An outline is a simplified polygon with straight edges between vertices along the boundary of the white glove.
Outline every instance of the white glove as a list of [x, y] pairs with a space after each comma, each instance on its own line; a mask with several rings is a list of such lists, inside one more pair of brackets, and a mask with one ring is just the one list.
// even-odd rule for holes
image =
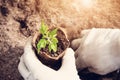
[[61, 68], [57, 71], [54, 70], [42, 64], [37, 58], [33, 50], [32, 51], [31, 41], [31, 37], [27, 42], [27, 43], [24, 49], [24, 53], [21, 58], [20, 61], [18, 68], [18, 69], [20, 73], [23, 77], [26, 80], [80, 80], [78, 75], [77, 74], [76, 65], [75, 67], [75, 62], [74, 53], [72, 49], [68, 48], [66, 51], [65, 55], [64, 55]]
[[120, 30], [118, 29], [108, 29], [100, 28], [96, 29], [94, 28], [90, 30], [83, 30], [82, 33], [82, 38], [77, 39], [73, 41], [72, 42], [72, 48], [75, 49], [76, 65], [78, 70], [85, 69], [83, 68], [88, 68], [89, 70], [89, 71], [99, 74], [104, 75], [111, 72], [116, 70], [120, 68]]

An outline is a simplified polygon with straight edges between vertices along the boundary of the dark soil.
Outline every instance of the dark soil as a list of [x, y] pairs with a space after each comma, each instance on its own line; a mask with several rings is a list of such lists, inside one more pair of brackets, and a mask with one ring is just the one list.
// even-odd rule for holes
[[1, 44], [5, 44], [3, 46], [5, 47], [0, 46], [1, 47], [0, 50], [0, 80], [23, 80], [22, 76], [21, 78], [19, 71], [18, 73], [18, 67], [17, 69], [18, 65], [20, 56], [23, 52], [23, 48], [21, 47], [16, 47], [18, 46], [14, 47], [10, 46], [5, 42], [4, 43], [0, 43]]
[[78, 73], [81, 79], [84, 80], [120, 80], [120, 74], [119, 70], [113, 72], [103, 76], [93, 73], [89, 72], [87, 69], [85, 69], [83, 70]]

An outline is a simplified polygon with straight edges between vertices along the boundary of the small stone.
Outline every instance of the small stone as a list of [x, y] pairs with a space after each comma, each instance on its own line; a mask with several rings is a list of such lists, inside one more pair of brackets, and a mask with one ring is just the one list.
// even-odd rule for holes
[[54, 54], [51, 54], [52, 57], [54, 57]]
[[58, 54], [54, 54], [56, 58], [58, 55]]

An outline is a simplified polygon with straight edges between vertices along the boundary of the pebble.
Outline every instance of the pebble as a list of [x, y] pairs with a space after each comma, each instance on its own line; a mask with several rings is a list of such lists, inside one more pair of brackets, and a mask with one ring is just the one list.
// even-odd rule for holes
[[54, 54], [51, 54], [52, 57], [54, 57]]
[[55, 57], [59, 56], [57, 55], [59, 54], [54, 54]]

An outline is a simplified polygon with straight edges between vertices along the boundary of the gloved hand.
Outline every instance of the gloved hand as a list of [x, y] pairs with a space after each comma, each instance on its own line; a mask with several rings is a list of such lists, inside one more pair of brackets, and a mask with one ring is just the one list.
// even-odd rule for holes
[[67, 49], [63, 58], [62, 64], [61, 68], [57, 71], [54, 70], [42, 64], [37, 58], [33, 50], [32, 51], [31, 39], [31, 37], [27, 42], [27, 43], [24, 49], [24, 53], [21, 57], [20, 62], [18, 68], [18, 69], [20, 73], [23, 77], [26, 80], [80, 80], [78, 74], [77, 76], [77, 72], [75, 64], [74, 51], [70, 48]]
[[99, 74], [104, 75], [111, 72], [116, 70], [120, 68], [120, 30], [118, 29], [108, 29], [100, 28], [96, 29], [94, 28], [90, 30], [83, 30], [81, 34], [82, 36], [81, 38], [74, 40], [73, 40], [71, 44], [73, 49], [75, 50], [76, 64], [77, 69], [80, 70], [86, 68], [90, 69], [89, 70], [89, 71]]

